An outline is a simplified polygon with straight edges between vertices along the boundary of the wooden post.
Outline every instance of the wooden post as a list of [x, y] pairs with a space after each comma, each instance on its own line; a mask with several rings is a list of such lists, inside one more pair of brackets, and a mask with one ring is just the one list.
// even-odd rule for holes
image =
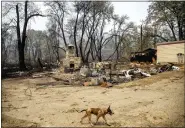
[[112, 67], [111, 69], [112, 66], [110, 62], [109, 67], [110, 71], [109, 76], [110, 74], [110, 80], [112, 80], [111, 73], [112, 75]]

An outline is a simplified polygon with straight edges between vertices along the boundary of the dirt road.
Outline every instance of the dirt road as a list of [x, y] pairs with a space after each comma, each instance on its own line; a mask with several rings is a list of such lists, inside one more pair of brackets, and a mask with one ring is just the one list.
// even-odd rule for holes
[[[117, 126], [128, 127], [142, 126], [146, 127], [150, 126], [154, 127], [161, 126], [169, 127], [176, 126], [185, 126], [184, 121], [185, 117], [184, 112], [184, 71], [174, 71], [172, 72], [165, 72], [152, 77], [139, 80], [128, 83], [117, 85], [112, 88], [90, 87], [76, 87], [60, 85], [42, 87], [38, 88], [35, 84], [50, 81], [55, 81], [51, 78], [47, 77], [44, 78], [30, 79], [8, 79], [2, 80], [2, 126], [40, 126], [44, 127], [51, 126], [55, 127], [66, 126], [78, 126], [89, 127], [88, 119], [84, 119], [84, 124], [80, 124], [80, 119], [85, 113], [78, 113], [78, 111], [88, 107], [108, 107], [111, 103], [111, 108], [113, 109], [115, 114], [111, 116], [109, 115], [106, 116], [109, 124], [113, 127]], [[100, 118], [99, 122], [96, 126], [106, 126], [102, 118]], [[95, 116], [92, 116], [92, 121], [95, 122]]]

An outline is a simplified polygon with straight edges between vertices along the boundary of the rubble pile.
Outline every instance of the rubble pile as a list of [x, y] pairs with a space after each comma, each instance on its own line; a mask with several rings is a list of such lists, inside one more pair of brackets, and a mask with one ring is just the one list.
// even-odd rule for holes
[[[148, 49], [142, 52], [133, 53], [132, 56], [132, 63], [127, 62], [129, 61], [121, 62], [114, 62], [110, 61], [102, 62], [92, 62], [82, 66], [81, 58], [75, 56], [75, 48], [76, 47], [69, 43], [66, 49], [66, 56], [63, 60], [63, 66], [64, 67], [60, 68], [61, 72], [56, 74], [54, 79], [58, 80], [59, 81], [65, 81], [62, 83], [73, 85], [94, 86], [108, 87], [112, 87], [112, 86], [120, 83], [124, 83], [139, 79], [141, 79], [147, 77], [151, 77], [151, 75], [156, 75], [163, 72], [175, 70], [179, 70], [179, 67], [175, 66], [173, 65], [175, 64], [159, 65], [152, 64], [150, 63], [155, 63], [156, 57], [156, 50], [154, 49]], [[65, 74], [67, 73], [71, 74], [69, 75]], [[134, 62], [137, 61], [141, 63]], [[41, 76], [37, 76], [35, 77], [39, 77]]]
[[[173, 65], [175, 64], [170, 64], [162, 65], [158, 64], [158, 65], [142, 63], [133, 63], [122, 66], [114, 66], [110, 64], [112, 63], [106, 63], [100, 62], [102, 63], [93, 64], [93, 66], [89, 66], [85, 65], [81, 67], [79, 71], [73, 72], [66, 74], [67, 73], [63, 74], [63, 73], [59, 76], [61, 81], [65, 81], [65, 83], [69, 85], [88, 86], [99, 86], [108, 88], [118, 84], [120, 83], [124, 83], [129, 82], [135, 80], [142, 79], [147, 77], [151, 77], [152, 75], [156, 75], [159, 73], [165, 72], [168, 71], [180, 70], [180, 68], [176, 66]], [[120, 67], [124, 67], [124, 69], [122, 68]]]

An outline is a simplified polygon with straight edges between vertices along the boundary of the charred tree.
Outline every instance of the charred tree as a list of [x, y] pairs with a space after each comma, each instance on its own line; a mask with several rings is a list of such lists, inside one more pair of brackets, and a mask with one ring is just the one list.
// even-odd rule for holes
[[27, 69], [25, 63], [25, 58], [24, 53], [26, 38], [27, 38], [26, 33], [28, 21], [33, 17], [36, 16], [44, 16], [38, 13], [32, 14], [28, 16], [28, 1], [25, 1], [24, 12], [24, 22], [22, 34], [21, 36], [20, 29], [20, 21], [19, 10], [19, 6], [17, 3], [16, 7], [17, 23], [16, 27], [17, 33], [18, 50], [19, 58], [19, 66], [20, 70], [25, 70]]

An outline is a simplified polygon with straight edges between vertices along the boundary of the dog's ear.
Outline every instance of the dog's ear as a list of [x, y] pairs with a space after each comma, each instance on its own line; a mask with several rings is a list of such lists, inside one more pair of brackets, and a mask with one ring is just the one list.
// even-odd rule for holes
[[110, 110], [110, 106], [109, 104], [108, 110]]

